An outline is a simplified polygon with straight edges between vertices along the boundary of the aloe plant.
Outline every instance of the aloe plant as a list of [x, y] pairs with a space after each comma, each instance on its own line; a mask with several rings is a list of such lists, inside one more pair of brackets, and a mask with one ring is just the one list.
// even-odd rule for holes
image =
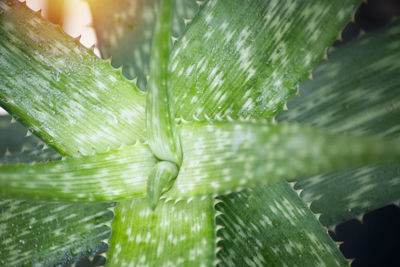
[[[326, 233], [324, 226], [332, 226], [399, 199], [400, 113], [399, 75], [400, 63], [400, 23], [396, 21], [386, 28], [364, 36], [330, 53], [328, 61], [317, 65], [354, 13], [360, 1], [260, 1], [220, 0], [198, 1], [90, 1], [102, 54], [113, 56], [113, 65], [123, 65], [124, 69], [115, 69], [108, 60], [99, 59], [89, 50], [17, 1], [0, 0], [0, 104], [18, 121], [28, 128], [27, 138], [22, 137], [23, 127], [1, 119], [1, 133], [16, 146], [6, 151], [0, 166], [0, 264], [7, 266], [47, 266], [72, 264], [84, 256], [92, 257], [101, 250], [108, 266], [306, 266], [341, 266], [349, 263]], [[314, 80], [300, 83], [313, 72]], [[322, 217], [310, 210], [311, 200], [314, 210], [322, 212]]]

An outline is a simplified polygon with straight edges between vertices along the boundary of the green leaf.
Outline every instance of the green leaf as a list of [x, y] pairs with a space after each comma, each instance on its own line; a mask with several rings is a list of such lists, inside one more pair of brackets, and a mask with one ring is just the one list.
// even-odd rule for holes
[[218, 197], [221, 202], [216, 205], [217, 214], [220, 214], [215, 221], [223, 227], [217, 233], [217, 238], [221, 241], [217, 244], [222, 248], [217, 255], [221, 266], [344, 266], [349, 265], [325, 230], [316, 219], [314, 215], [296, 194], [287, 183], [279, 183], [268, 187], [264, 186], [230, 195]]
[[21, 163], [42, 162], [56, 160], [61, 160], [62, 158], [60, 154], [58, 152], [51, 148], [49, 148], [44, 145], [39, 144], [33, 148], [29, 149], [24, 149], [19, 152], [12, 153], [1, 158], [0, 161], [1, 164]]
[[95, 152], [103, 152], [111, 148], [116, 148], [123, 144], [132, 144], [145, 138], [145, 95], [137, 90], [134, 84], [128, 81], [116, 70], [112, 68], [108, 62], [100, 60], [90, 51], [81, 46], [71, 38], [62, 33], [60, 29], [44, 20], [17, 1], [13, 2], [0, 1], [0, 104], [15, 117], [21, 121], [45, 141], [63, 154], [72, 155], [81, 154], [86, 155]]
[[112, 225], [113, 232], [110, 241], [110, 248], [107, 255], [109, 266], [144, 266], [148, 265], [155, 266], [211, 266], [215, 258], [215, 225], [214, 218], [213, 201], [208, 198], [200, 199], [196, 198], [189, 201], [171, 202], [165, 202], [161, 201], [154, 212], [149, 206], [147, 200], [128, 200], [121, 202], [116, 206], [115, 213], [115, 218]]
[[103, 58], [108, 58], [112, 56], [112, 63], [115, 67], [123, 65], [123, 74], [131, 79], [137, 78], [137, 86], [144, 90], [147, 82], [146, 75], [148, 75], [152, 39], [157, 11], [160, 1], [156, 0], [142, 0], [132, 1], [124, 0], [120, 1], [106, 0], [100, 1], [94, 0], [89, 2], [93, 19], [98, 42], [97, 46], [99, 47]]
[[11, 154], [19, 153], [23, 149], [30, 149], [35, 147], [39, 144], [39, 140], [35, 138], [25, 137], [28, 131], [23, 126], [18, 123], [11, 123], [12, 117], [8, 115], [0, 116], [0, 155], [2, 155], [2, 159]]
[[400, 62], [400, 19], [383, 29], [367, 34], [348, 44], [337, 48], [329, 55], [329, 61], [320, 64], [313, 73], [314, 79], [305, 81], [300, 88], [300, 97], [292, 97], [288, 103], [289, 111], [280, 113], [277, 119], [281, 121], [294, 121], [327, 128], [334, 132], [343, 133], [349, 132], [358, 134], [369, 133], [398, 138], [400, 131], [400, 95], [398, 89], [400, 82], [399, 74]]
[[[149, 66], [154, 28], [156, 23], [157, 11], [160, 5], [161, 0], [138, 0], [134, 1], [122, 0], [118, 1], [110, 0], [106, 0], [98, 1], [94, 0], [89, 2], [94, 20], [94, 25], [98, 41], [98, 45], [104, 59], [112, 56], [112, 64], [115, 66], [123, 66], [123, 74], [131, 79], [137, 77], [138, 79], [137, 84], [144, 91], [147, 81], [146, 77], [149, 73]], [[192, 19], [197, 12], [198, 6], [195, 0], [174, 0], [174, 5], [172, 17], [172, 34], [175, 38], [179, 37], [185, 28], [185, 19]]]
[[172, 185], [179, 172], [177, 166], [173, 163], [166, 161], [159, 161], [153, 169], [149, 176], [147, 183], [147, 196], [149, 201], [150, 207], [154, 210], [157, 205], [162, 193], [168, 190]]
[[[181, 168], [172, 188], [163, 196], [167, 198], [187, 198], [195, 196], [225, 193], [239, 190], [258, 184], [263, 184], [296, 178], [306, 175], [314, 174], [379, 162], [383, 163], [392, 162], [399, 157], [400, 143], [377, 138], [341, 135], [337, 135], [324, 131], [294, 124], [278, 124], [243, 122], [214, 122], [214, 124], [202, 123], [187, 123], [180, 126], [184, 157]], [[45, 163], [0, 166], [0, 195], [70, 200], [109, 201], [128, 198], [140, 198], [146, 195], [146, 181], [155, 165], [156, 161], [147, 145], [140, 145], [128, 146], [119, 150], [96, 155], [68, 159], [64, 161]]]
[[148, 82], [148, 88], [146, 111], [146, 122], [148, 141], [152, 151], [159, 159], [172, 162], [179, 166], [182, 160], [182, 152], [175, 126], [175, 123], [170, 97], [168, 67], [168, 63], [170, 48], [170, 34], [172, 10], [172, 0], [163, 0], [161, 5], [154, 35], [150, 65], [151, 75]]
[[184, 157], [180, 171], [172, 189], [165, 194], [166, 197], [176, 198], [208, 194], [219, 194], [239, 190], [262, 183], [273, 182], [296, 178], [306, 175], [315, 174], [373, 163], [384, 162], [390, 163], [399, 159], [400, 149], [400, 142], [383, 140], [378, 138], [342, 135], [333, 134], [326, 131], [296, 124], [281, 123], [277, 125], [259, 122], [215, 122], [211, 124], [204, 123], [183, 123], [180, 127], [180, 132]]
[[[400, 21], [397, 21], [385, 29], [368, 34], [349, 44], [338, 48], [330, 54], [328, 62], [321, 63], [314, 73], [315, 81], [306, 81], [300, 89], [301, 97], [290, 99], [289, 104], [289, 112], [282, 113], [277, 117], [281, 120], [295, 121], [328, 128], [336, 132], [371, 133], [400, 140], [400, 96], [398, 88], [400, 87], [399, 71], [400, 67]], [[312, 209], [318, 212], [322, 212], [321, 222], [326, 225], [334, 225], [400, 199], [400, 164], [389, 167], [370, 166], [353, 170], [325, 175], [320, 175], [299, 181], [295, 188], [303, 189], [302, 198], [307, 201], [313, 200]]]
[[307, 178], [298, 182], [294, 188], [303, 191], [300, 196], [305, 201], [312, 201], [311, 209], [317, 213], [322, 213], [320, 220], [322, 224], [333, 227], [338, 224], [356, 217], [362, 218], [365, 213], [400, 200], [400, 164], [388, 167], [370, 166], [347, 171], [338, 172], [330, 174], [320, 175]]
[[55, 161], [47, 163], [20, 164], [0, 165], [0, 195], [8, 197], [34, 198], [45, 199], [75, 201], [112, 201], [127, 198], [141, 198], [146, 196], [146, 181], [156, 161], [147, 145], [137, 144], [106, 153], [67, 159], [63, 161]]
[[26, 162], [39, 161], [56, 160], [61, 158], [60, 154], [55, 150], [44, 145], [40, 139], [33, 135], [27, 136], [27, 129], [19, 123], [12, 120], [11, 116], [6, 115], [4, 116], [0, 116], [0, 156], [0, 163], [7, 163]]
[[[68, 205], [61, 203], [28, 202], [14, 199], [1, 199], [0, 204], [0, 265], [8, 266], [45, 265], [70, 264], [83, 257], [91, 256], [106, 249], [106, 240], [110, 235], [110, 227], [103, 226], [110, 223], [113, 214], [106, 210], [114, 204], [98, 204]], [[11, 116], [0, 116], [0, 147], [8, 147], [8, 153], [2, 157], [1, 161], [7, 163], [55, 160], [59, 159], [60, 155], [52, 149], [44, 148], [41, 141], [33, 135], [25, 137], [27, 129], [17, 122], [10, 122]], [[43, 219], [48, 222], [42, 224]], [[98, 214], [104, 211], [103, 215]], [[89, 228], [85, 228], [87, 223]], [[54, 219], [50, 220], [52, 215]]]
[[196, 117], [202, 120], [209, 118], [232, 117], [272, 118], [285, 104], [289, 96], [296, 92], [298, 83], [305, 79], [314, 66], [324, 55], [327, 47], [331, 45], [350, 18], [360, 0], [342, 1], [263, 1], [220, 0], [218, 1], [208, 1], [192, 22], [183, 36], [175, 45], [170, 58], [171, 87], [174, 102], [175, 116], [190, 120]]
[[112, 219], [112, 212], [106, 209], [112, 207], [114, 204], [71, 204], [51, 203], [29, 202], [12, 199], [2, 199], [0, 202], [0, 265], [5, 266], [56, 266], [69, 264], [82, 257], [96, 253], [96, 251], [104, 249], [105, 244], [100, 241], [106, 242], [110, 235], [111, 231], [109, 225]]

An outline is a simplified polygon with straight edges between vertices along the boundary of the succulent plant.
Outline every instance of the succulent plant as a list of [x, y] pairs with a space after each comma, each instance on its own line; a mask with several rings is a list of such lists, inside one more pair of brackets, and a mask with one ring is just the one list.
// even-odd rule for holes
[[[9, 142], [0, 168], [0, 266], [53, 266], [73, 264], [82, 257], [92, 257], [102, 250], [108, 266], [342, 266], [349, 263], [326, 232], [326, 228], [398, 200], [400, 195], [399, 161], [400, 81], [400, 22], [395, 20], [386, 28], [360, 37], [354, 41], [329, 53], [329, 61], [318, 64], [354, 13], [360, 0], [334, 1], [216, 0], [202, 1], [182, 0], [90, 1], [101, 52], [115, 65], [124, 65], [123, 69], [115, 69], [109, 60], [100, 59], [61, 30], [17, 1], [0, 0], [0, 105], [28, 129], [27, 138], [22, 137], [23, 127], [1, 118], [2, 149]], [[322, 217], [310, 210], [311, 200], [314, 210], [322, 211]], [[301, 83], [313, 72], [315, 78]]]

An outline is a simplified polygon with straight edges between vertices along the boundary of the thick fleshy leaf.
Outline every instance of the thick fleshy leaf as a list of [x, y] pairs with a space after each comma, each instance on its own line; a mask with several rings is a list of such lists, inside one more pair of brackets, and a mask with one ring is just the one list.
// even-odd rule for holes
[[271, 118], [283, 107], [290, 95], [296, 92], [298, 84], [307, 77], [314, 66], [324, 55], [327, 47], [331, 45], [341, 30], [350, 19], [360, 0], [343, 1], [298, 1], [256, 0], [252, 1], [230, 0], [207, 1], [183, 36], [175, 45], [170, 59], [171, 87], [174, 98], [175, 117], [181, 117], [187, 120], [197, 117], [201, 120], [218, 117], [238, 117]]
[[107, 255], [109, 266], [211, 266], [215, 259], [215, 226], [213, 204], [213, 200], [209, 198], [200, 199], [196, 198], [190, 201], [170, 202], [160, 202], [155, 211], [152, 210], [146, 200], [126, 200], [118, 204], [115, 210], [115, 218], [112, 225], [113, 232], [110, 241], [110, 248]]
[[320, 64], [313, 73], [314, 79], [305, 81], [300, 88], [300, 97], [292, 97], [288, 103], [289, 111], [280, 113], [277, 119], [283, 121], [294, 121], [311, 125], [328, 128], [333, 131], [341, 133], [349, 132], [356, 133], [372, 133], [384, 136], [399, 137], [400, 127], [400, 94], [398, 90], [400, 82], [399, 74], [400, 68], [400, 20], [397, 20], [387, 27], [378, 31], [366, 34], [346, 45], [336, 48], [329, 56], [329, 61]]
[[215, 206], [219, 215], [216, 220], [222, 227], [217, 233], [217, 238], [221, 240], [217, 245], [222, 248], [217, 256], [221, 266], [344, 266], [348, 264], [334, 242], [330, 238], [326, 231], [317, 220], [315, 216], [301, 200], [287, 183], [279, 183], [274, 185], [261, 187], [226, 196], [217, 197], [221, 202]]
[[153, 39], [152, 52], [150, 63], [150, 75], [147, 88], [146, 123], [148, 140], [150, 147], [153, 152], [159, 159], [172, 162], [179, 166], [182, 160], [182, 153], [179, 138], [176, 132], [175, 123], [170, 97], [169, 83], [168, 64], [170, 49], [170, 32], [172, 16], [172, 0], [163, 0], [160, 8]]
[[[96, 253], [104, 251], [108, 246], [100, 241], [110, 237], [110, 227], [105, 227], [102, 223], [109, 224], [112, 218], [112, 214], [106, 210], [114, 204], [100, 204], [68, 205], [61, 203], [30, 202], [12, 199], [1, 199], [0, 204], [0, 266], [52, 265], [72, 263], [82, 257], [92, 256]], [[7, 152], [1, 159], [1, 163], [10, 163], [55, 160], [60, 159], [60, 154], [50, 148], [43, 147], [42, 143], [35, 135], [25, 136], [27, 129], [17, 122], [10, 122], [11, 116], [0, 116], [0, 147], [7, 147]], [[91, 228], [87, 230], [82, 218]], [[104, 214], [100, 215], [103, 210]]]
[[[187, 123], [180, 126], [184, 157], [181, 168], [172, 188], [164, 196], [168, 198], [176, 198], [225, 193], [256, 185], [296, 178], [306, 175], [359, 166], [365, 164], [379, 162], [383, 163], [392, 162], [398, 158], [400, 153], [400, 143], [368, 137], [337, 135], [324, 131], [294, 124], [278, 124], [243, 122], [214, 122], [214, 124], [202, 123]], [[73, 158], [58, 162], [16, 165], [0, 165], [0, 193], [4, 196], [16, 196], [71, 200], [112, 200], [144, 197], [147, 193], [146, 182], [156, 161], [147, 145], [138, 145], [92, 156]]]
[[[301, 97], [290, 99], [289, 104], [289, 112], [282, 113], [277, 117], [281, 120], [296, 121], [322, 127], [326, 127], [337, 132], [372, 133], [377, 135], [400, 139], [400, 94], [398, 89], [400, 85], [400, 21], [396, 21], [386, 29], [368, 34], [345, 46], [338, 48], [329, 57], [329, 61], [321, 64], [314, 72], [315, 81], [306, 81], [300, 89]], [[313, 200], [312, 209], [318, 212], [322, 212], [321, 222], [327, 225], [334, 225], [384, 205], [400, 199], [400, 164], [388, 168], [373, 166], [327, 175], [320, 175], [299, 181], [295, 188], [304, 189], [302, 196], [305, 201]]]
[[242, 189], [262, 183], [274, 182], [314, 174], [352, 167], [357, 167], [364, 164], [382, 162], [393, 162], [400, 156], [400, 142], [383, 140], [378, 138], [342, 135], [333, 134], [326, 131], [300, 125], [283, 123], [275, 125], [270, 123], [255, 122], [230, 122], [198, 123], [183, 123], [180, 128], [184, 158], [180, 171], [173, 187], [165, 196], [174, 198], [188, 196], [224, 193]]
[[12, 199], [2, 199], [0, 202], [0, 266], [53, 266], [64, 265], [72, 263], [79, 258], [96, 253], [96, 251], [104, 249], [105, 244], [100, 242], [109, 238], [111, 232], [110, 225], [113, 215], [107, 208], [111, 208], [114, 204], [70, 204], [50, 203], [30, 202]]
[[[89, 3], [91, 7], [96, 32], [98, 40], [98, 45], [104, 59], [112, 56], [112, 64], [115, 66], [123, 65], [123, 74], [130, 78], [138, 78], [137, 84], [141, 89], [145, 89], [147, 81], [146, 77], [149, 73], [149, 64], [150, 60], [152, 39], [160, 0], [135, 0], [137, 1], [123, 0], [118, 1], [110, 0], [91, 0]], [[172, 33], [174, 37], [179, 37], [184, 30], [187, 19], [192, 19], [198, 10], [198, 5], [195, 0], [174, 0], [174, 4], [172, 22]]]
[[67, 159], [63, 161], [55, 161], [47, 163], [19, 164], [0, 165], [0, 195], [6, 197], [15, 197], [59, 200], [78, 201], [112, 201], [127, 198], [140, 198], [146, 196], [146, 181], [156, 161], [147, 145], [138, 144], [134, 146], [128, 146], [124, 148], [106, 153]]
[[145, 138], [145, 95], [137, 90], [134, 85], [123, 77], [120, 72], [112, 68], [109, 63], [99, 59], [90, 51], [81, 46], [71, 38], [62, 33], [60, 29], [49, 23], [17, 1], [2, 1], [0, 3], [0, 104], [49, 144], [53, 146], [59, 151], [68, 155], [77, 154], [90, 154], [94, 152], [105, 152], [109, 147], [115, 148], [123, 144], [130, 144]]
[[304, 201], [312, 201], [312, 210], [318, 213], [322, 213], [320, 220], [324, 225], [332, 227], [340, 223], [363, 215], [368, 212], [373, 210], [400, 200], [400, 164], [389, 167], [370, 166], [347, 171], [315, 176], [299, 181], [296, 185], [296, 189], [303, 190], [301, 196]]
[[159, 200], [162, 193], [170, 189], [174, 181], [177, 176], [179, 171], [177, 165], [171, 162], [167, 161], [159, 161], [153, 169], [149, 176], [147, 184], [147, 195], [150, 206], [154, 210], [157, 205]]

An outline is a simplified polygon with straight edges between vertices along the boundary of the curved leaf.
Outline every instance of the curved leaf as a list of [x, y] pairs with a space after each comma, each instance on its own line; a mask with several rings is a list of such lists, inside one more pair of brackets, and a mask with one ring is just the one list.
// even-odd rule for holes
[[383, 140], [377, 138], [342, 135], [336, 135], [319, 129], [293, 124], [284, 123], [275, 125], [269, 123], [255, 122], [214, 122], [213, 124], [203, 123], [189, 123], [180, 125], [180, 130], [184, 157], [180, 171], [174, 185], [170, 191], [166, 192], [165, 196], [173, 198], [209, 194], [217, 194], [235, 191], [259, 184], [297, 178], [302, 176], [352, 167], [357, 167], [364, 164], [382, 162], [391, 163], [396, 162], [400, 154], [400, 142]]
[[[108, 247], [105, 243], [111, 232], [109, 225], [113, 215], [106, 209], [111, 208], [114, 204], [82, 204], [49, 203], [30, 201], [24, 201], [13, 199], [0, 199], [0, 265], [4, 266], [47, 265], [67, 264], [102, 251]], [[7, 146], [9, 153], [3, 156], [1, 161], [7, 163], [55, 160], [59, 159], [60, 155], [52, 149], [44, 148], [39, 139], [33, 135], [25, 137], [27, 129], [17, 122], [10, 123], [10, 116], [0, 116], [0, 147]]]
[[314, 80], [306, 80], [300, 90], [300, 97], [292, 97], [288, 103], [289, 111], [280, 113], [277, 119], [281, 121], [289, 121], [327, 128], [334, 132], [345, 133], [349, 132], [358, 134], [371, 133], [378, 135], [398, 138], [400, 131], [400, 95], [398, 89], [400, 82], [399, 74], [400, 70], [400, 20], [397, 20], [384, 29], [364, 35], [357, 40], [335, 49], [329, 56], [329, 61], [321, 63], [315, 70], [313, 74]]
[[54, 266], [60, 264], [65, 265], [73, 262], [81, 257], [95, 253], [99, 250], [104, 249], [104, 244], [100, 242], [109, 238], [111, 231], [109, 225], [112, 219], [112, 212], [106, 209], [112, 207], [114, 204], [104, 204], [100, 203], [92, 204], [68, 204], [52, 203], [30, 202], [12, 199], [2, 199], [0, 202], [0, 265], [5, 266]]
[[[306, 81], [301, 88], [301, 97], [292, 99], [288, 102], [290, 111], [280, 114], [279, 119], [307, 123], [312, 125], [326, 127], [335, 132], [370, 133], [377, 135], [390, 137], [400, 141], [400, 94], [398, 89], [400, 85], [400, 21], [396, 21], [385, 29], [368, 34], [355, 41], [337, 49], [329, 56], [329, 61], [322, 63], [314, 72], [314, 81]], [[353, 170], [325, 175], [320, 175], [299, 181], [295, 188], [305, 189], [301, 196], [306, 201], [313, 201], [311, 208], [317, 212], [322, 212], [321, 222], [327, 225], [334, 225], [400, 199], [400, 164], [389, 167], [370, 166]]]
[[113, 201], [118, 199], [131, 198], [140, 198], [146, 196], [146, 181], [156, 161], [147, 145], [138, 144], [134, 146], [128, 146], [119, 150], [94, 155], [75, 158], [69, 158], [63, 161], [55, 161], [47, 163], [19, 164], [0, 165], [0, 195], [8, 197], [34, 198], [45, 199], [75, 201]]
[[172, 162], [179, 166], [182, 160], [182, 152], [175, 126], [175, 121], [173, 115], [173, 110], [170, 98], [168, 67], [168, 63], [170, 48], [170, 34], [172, 11], [172, 0], [163, 0], [161, 5], [153, 40], [152, 53], [150, 64], [151, 75], [148, 82], [148, 88], [146, 111], [146, 122], [148, 141], [152, 151], [159, 159]]
[[340, 223], [362, 215], [368, 212], [400, 200], [400, 164], [388, 167], [370, 166], [347, 171], [337, 172], [330, 174], [320, 175], [307, 178], [298, 182], [295, 188], [304, 192], [300, 195], [303, 200], [308, 202], [312, 201], [311, 209], [317, 213], [321, 213], [320, 222], [327, 226], [334, 226]]
[[145, 95], [137, 90], [133, 83], [129, 82], [116, 70], [111, 67], [109, 63], [99, 59], [90, 51], [77, 44], [74, 40], [61, 32], [59, 28], [47, 22], [17, 1], [0, 1], [0, 104], [15, 117], [24, 123], [32, 131], [63, 154], [72, 155], [81, 154], [86, 155], [95, 152], [103, 152], [111, 148], [116, 148], [123, 144], [130, 144], [145, 138]]
[[327, 47], [331, 45], [350, 18], [360, 0], [322, 1], [272, 1], [256, 0], [252, 1], [230, 0], [216, 0], [207, 2], [192, 22], [183, 36], [175, 45], [170, 58], [171, 88], [174, 99], [175, 117], [190, 120], [196, 117], [203, 121], [207, 118], [232, 117], [272, 118], [282, 109], [289, 96], [296, 92], [298, 83], [306, 78], [314, 66], [324, 55]]
[[316, 219], [314, 215], [289, 186], [285, 183], [280, 183], [269, 186], [265, 186], [218, 198], [222, 202], [216, 205], [216, 210], [221, 215], [217, 217], [217, 223], [223, 227], [217, 234], [221, 241], [217, 244], [223, 247], [217, 255], [221, 266], [344, 266], [348, 264], [334, 242], [330, 238], [325, 230]]

